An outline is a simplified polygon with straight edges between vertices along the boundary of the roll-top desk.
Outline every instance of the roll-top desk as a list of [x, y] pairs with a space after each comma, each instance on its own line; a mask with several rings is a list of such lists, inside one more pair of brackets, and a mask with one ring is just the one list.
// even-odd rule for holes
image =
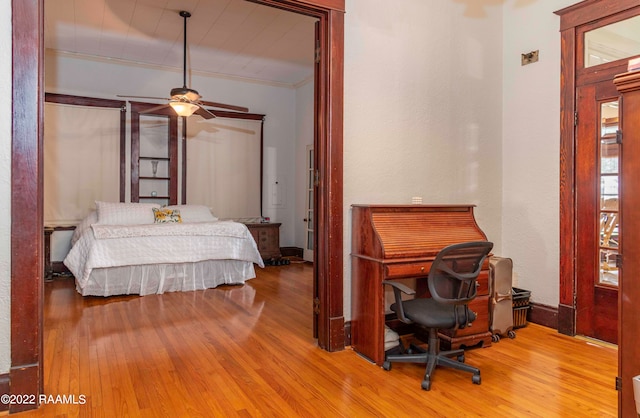
[[[393, 279], [426, 278], [432, 262], [439, 251], [446, 246], [460, 242], [488, 240], [476, 223], [472, 205], [352, 205], [352, 318], [351, 322], [352, 348], [380, 366], [384, 361], [385, 290], [382, 280]], [[445, 349], [463, 346], [491, 345], [491, 333], [489, 329], [489, 294], [488, 283], [489, 269], [487, 261], [478, 279], [478, 296], [469, 306], [477, 315], [477, 319], [468, 327], [452, 332], [445, 330], [440, 333], [441, 343]], [[424, 281], [418, 290], [418, 295], [427, 292]]]

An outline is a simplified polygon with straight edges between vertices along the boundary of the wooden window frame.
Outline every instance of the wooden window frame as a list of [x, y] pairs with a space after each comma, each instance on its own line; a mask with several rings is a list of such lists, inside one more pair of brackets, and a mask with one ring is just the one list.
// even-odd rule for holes
[[125, 162], [126, 132], [126, 101], [105, 99], [53, 93], [45, 93], [45, 102], [70, 105], [107, 108], [116, 108], [120, 109], [119, 144], [120, 161], [119, 172], [119, 196], [120, 202], [125, 202], [125, 192], [126, 166]]

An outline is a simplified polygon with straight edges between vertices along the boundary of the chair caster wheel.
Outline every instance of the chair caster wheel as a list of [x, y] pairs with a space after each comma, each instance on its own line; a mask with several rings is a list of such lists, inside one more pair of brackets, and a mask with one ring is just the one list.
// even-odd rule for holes
[[465, 361], [465, 355], [463, 354], [461, 354], [457, 356], [457, 361], [461, 363], [464, 363]]
[[429, 381], [423, 381], [421, 384], [421, 388], [426, 391], [429, 391], [431, 387], [431, 382]]
[[387, 361], [386, 360], [383, 364], [382, 368], [387, 371], [391, 370], [392, 364], [391, 366], [391, 362]]
[[480, 385], [481, 383], [481, 376], [479, 375], [473, 375], [472, 378], [472, 382], [475, 384]]
[[516, 333], [512, 330], [508, 332], [508, 336], [510, 339], [514, 339], [516, 337]]

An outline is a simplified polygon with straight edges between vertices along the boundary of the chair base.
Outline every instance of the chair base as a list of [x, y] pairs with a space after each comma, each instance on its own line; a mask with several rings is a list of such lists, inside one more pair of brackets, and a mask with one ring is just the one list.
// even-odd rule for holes
[[[391, 370], [391, 364], [396, 362], [427, 364], [424, 377], [421, 386], [423, 390], [430, 390], [432, 377], [435, 370], [436, 366], [448, 367], [467, 372], [472, 373], [472, 382], [475, 384], [481, 384], [480, 370], [478, 368], [465, 364], [464, 350], [460, 349], [445, 351], [439, 351], [439, 344], [440, 342], [437, 336], [437, 329], [429, 329], [429, 344], [427, 352], [397, 354], [393, 353], [388, 353], [383, 364], [385, 370]], [[406, 350], [400, 350], [402, 353]], [[452, 357], [456, 357], [455, 361]]]

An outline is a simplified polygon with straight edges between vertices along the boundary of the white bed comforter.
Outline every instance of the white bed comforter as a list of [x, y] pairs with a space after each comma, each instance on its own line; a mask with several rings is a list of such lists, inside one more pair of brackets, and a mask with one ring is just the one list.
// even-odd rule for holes
[[63, 262], [74, 275], [79, 286], [84, 287], [93, 269], [99, 268], [149, 264], [194, 262], [217, 259], [250, 261], [264, 267], [255, 242], [248, 229], [244, 224], [226, 221], [214, 222], [158, 224], [142, 225], [93, 225], [84, 231]]

